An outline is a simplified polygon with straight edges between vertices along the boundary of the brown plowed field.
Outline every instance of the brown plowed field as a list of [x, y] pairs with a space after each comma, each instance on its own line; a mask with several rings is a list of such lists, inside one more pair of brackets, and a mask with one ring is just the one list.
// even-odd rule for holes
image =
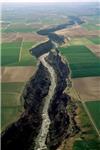
[[73, 79], [73, 85], [75, 89], [78, 93], [81, 99], [85, 101], [90, 100], [100, 100], [100, 77], [83, 77], [85, 78], [81, 78]]
[[30, 77], [34, 74], [35, 68], [33, 67], [2, 67], [1, 70], [1, 81], [4, 82], [24, 82], [28, 81]]

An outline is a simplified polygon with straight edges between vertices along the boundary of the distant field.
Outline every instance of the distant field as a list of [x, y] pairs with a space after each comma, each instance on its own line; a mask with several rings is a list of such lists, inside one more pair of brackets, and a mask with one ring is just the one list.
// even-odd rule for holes
[[92, 38], [88, 39], [90, 40], [95, 44], [100, 44], [100, 37], [94, 37], [96, 38]]
[[22, 40], [18, 41], [17, 41], [9, 43], [2, 43], [1, 47], [2, 53], [1, 52], [2, 63], [1, 61], [2, 66], [7, 66], [5, 65], [12, 64], [18, 62], [19, 54], [20, 52], [20, 48]]
[[86, 102], [87, 107], [92, 117], [92, 118], [94, 121], [96, 125], [100, 132], [100, 101], [88, 101], [90, 102]]
[[21, 114], [22, 108], [20, 100], [20, 95], [22, 91], [24, 84], [25, 83], [2, 83], [1, 86], [2, 97], [0, 98], [2, 98], [1, 103], [1, 118], [2, 118], [1, 122], [1, 126], [2, 130], [8, 125], [17, 119], [20, 114]]
[[9, 24], [8, 28], [7, 26], [6, 29], [4, 29], [1, 31], [6, 33], [13, 32], [21, 32], [19, 33], [24, 32], [25, 33], [30, 32], [34, 32], [38, 31], [38, 28], [37, 28], [33, 26], [34, 27], [27, 25], [29, 24], [21, 23], [13, 23], [15, 24], [11, 23], [13, 24]]
[[21, 39], [20, 41], [18, 41], [7, 43], [3, 43], [1, 48], [2, 50], [1, 56], [2, 60], [2, 66], [28, 66], [32, 65], [32, 66], [36, 64], [36, 58], [30, 54], [28, 50], [31, 48], [34, 43], [32, 42], [23, 42], [23, 44]]
[[81, 25], [83, 26], [81, 27], [83, 27], [89, 30], [100, 30], [100, 26], [95, 25], [97, 24], [86, 23]]
[[84, 38], [80, 37], [82, 38], [72, 38], [69, 42], [70, 45], [85, 45], [89, 44], [89, 45], [93, 44], [91, 40], [83, 37]]
[[83, 140], [76, 140], [73, 146], [73, 150], [99, 150], [100, 148], [100, 142], [96, 140], [91, 140], [87, 141]]
[[66, 48], [67, 47], [60, 48], [61, 53], [65, 56], [66, 60], [67, 58], [72, 71], [72, 76], [73, 78], [80, 77], [96, 76], [99, 76], [100, 74], [100, 59], [93, 54], [87, 47], [83, 46], [79, 45], [81, 46], [69, 46]]

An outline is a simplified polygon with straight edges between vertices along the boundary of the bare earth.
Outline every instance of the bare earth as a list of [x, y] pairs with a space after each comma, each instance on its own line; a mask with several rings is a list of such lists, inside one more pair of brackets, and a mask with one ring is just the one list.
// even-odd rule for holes
[[87, 45], [88, 48], [95, 54], [96, 54], [96, 56], [100, 57], [100, 45]]
[[100, 100], [100, 77], [86, 77], [82, 78], [79, 78], [71, 80], [73, 81], [73, 85], [75, 89], [78, 93], [79, 94], [81, 99], [85, 101], [92, 100]]
[[4, 82], [24, 82], [28, 81], [30, 77], [34, 74], [35, 68], [33, 67], [2, 67], [1, 70], [1, 81]]
[[66, 38], [66, 36], [75, 37], [82, 37], [85, 36], [83, 37], [89, 36], [93, 36], [91, 37], [95, 36], [99, 36], [100, 34], [100, 32], [98, 31], [90, 31], [86, 29], [85, 29], [79, 25], [76, 25], [71, 28], [63, 29], [56, 32], [57, 34], [64, 35]]
[[36, 33], [20, 33], [19, 36], [23, 37], [24, 41], [29, 42], [27, 41], [31, 42], [29, 41], [36, 42], [41, 42], [46, 40], [47, 38], [47, 37], [40, 35]]
[[19, 38], [25, 39], [23, 40], [27, 42], [32, 42], [36, 43], [37, 42], [41, 42], [47, 40], [48, 38], [44, 36], [40, 35], [39, 35], [36, 33], [18, 33], [20, 32], [15, 33], [11, 32], [13, 33], [3, 33], [2, 36], [2, 42], [12, 42]]

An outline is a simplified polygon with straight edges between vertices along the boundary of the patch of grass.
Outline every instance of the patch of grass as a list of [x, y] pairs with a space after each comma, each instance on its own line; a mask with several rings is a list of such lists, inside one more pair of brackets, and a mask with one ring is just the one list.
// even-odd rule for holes
[[92, 38], [88, 39], [90, 40], [95, 44], [100, 44], [100, 37], [94, 37], [96, 38]]
[[93, 120], [94, 120], [95, 124], [100, 131], [100, 101], [89, 101], [87, 102], [86, 103], [87, 107], [91, 115]]
[[16, 82], [18, 83], [14, 82], [12, 83], [2, 83], [1, 86], [1, 92], [7, 92], [12, 93], [10, 92], [20, 93], [21, 89], [22, 90], [24, 83]]
[[100, 26], [95, 25], [97, 24], [88, 23], [84, 23], [83, 25], [82, 23], [82, 27], [83, 27], [89, 30], [100, 30]]
[[89, 45], [93, 44], [89, 39], [85, 38], [72, 38], [69, 43], [71, 45], [84, 45], [91, 44]]
[[35, 67], [36, 63], [36, 59], [34, 55], [33, 57], [29, 52], [29, 49], [34, 45], [37, 43], [29, 42], [23, 42], [22, 46], [21, 57], [19, 64], [20, 65], [26, 66], [29, 65], [34, 65]]
[[91, 122], [88, 116], [87, 115], [87, 114], [84, 109], [82, 104], [80, 103], [78, 103], [79, 107], [79, 113], [80, 127], [82, 132], [81, 133], [80, 137], [85, 140], [93, 139], [92, 140], [99, 138], [98, 137], [98, 136], [92, 124], [91, 123]]
[[2, 130], [6, 128], [8, 125], [14, 121], [16, 121], [20, 115], [22, 111], [23, 108], [22, 107], [21, 100], [20, 102], [20, 97], [24, 84], [25, 83], [2, 83], [1, 86], [1, 94], [2, 92], [1, 99], [1, 128]]
[[18, 61], [19, 57], [21, 43], [22, 41], [21, 40], [19, 41], [8, 43], [2, 43], [1, 46], [1, 60], [2, 58], [1, 65], [3, 66], [7, 66], [7, 65]]
[[36, 27], [35, 29], [33, 24], [33, 26], [30, 26], [24, 23], [13, 23], [15, 24], [10, 24], [10, 26], [1, 32], [9, 33], [10, 32], [17, 32], [24, 33], [33, 32], [37, 32], [38, 30]]
[[[3, 43], [1, 49], [2, 51], [1, 56], [2, 60], [1, 65], [4, 66], [35, 66], [36, 64], [36, 58], [29, 53], [29, 49], [36, 43], [30, 42], [23, 42], [22, 44], [22, 41], [17, 41], [15, 42], [7, 43]], [[21, 58], [19, 62], [20, 51], [21, 49]]]
[[1, 95], [2, 99], [1, 105], [3, 106], [1, 107], [9, 107], [9, 105], [12, 106], [17, 106], [21, 105], [20, 100], [20, 94], [12, 92], [12, 93], [3, 92]]
[[100, 59], [93, 54], [87, 47], [83, 46], [77, 46], [73, 45], [75, 46], [69, 46], [66, 48], [67, 47], [60, 48], [61, 53], [63, 54], [68, 61], [72, 72], [72, 76], [73, 78], [80, 77], [96, 76], [99, 76], [100, 74]]
[[73, 150], [99, 150], [100, 148], [100, 142], [98, 141], [93, 140], [92, 142], [92, 140], [88, 141], [82, 140], [76, 140], [73, 146]]
[[7, 107], [2, 107], [1, 110], [1, 130], [3, 130], [10, 124], [17, 120], [21, 114], [22, 110], [22, 107], [21, 106], [9, 107], [11, 106]]

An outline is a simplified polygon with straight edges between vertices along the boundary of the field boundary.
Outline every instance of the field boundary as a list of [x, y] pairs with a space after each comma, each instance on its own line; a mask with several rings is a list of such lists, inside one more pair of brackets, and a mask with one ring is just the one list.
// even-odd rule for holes
[[17, 62], [20, 62], [21, 58], [22, 53], [21, 55], [22, 51], [22, 50], [24, 39], [25, 38], [23, 38], [21, 43], [19, 55], [19, 61]]

